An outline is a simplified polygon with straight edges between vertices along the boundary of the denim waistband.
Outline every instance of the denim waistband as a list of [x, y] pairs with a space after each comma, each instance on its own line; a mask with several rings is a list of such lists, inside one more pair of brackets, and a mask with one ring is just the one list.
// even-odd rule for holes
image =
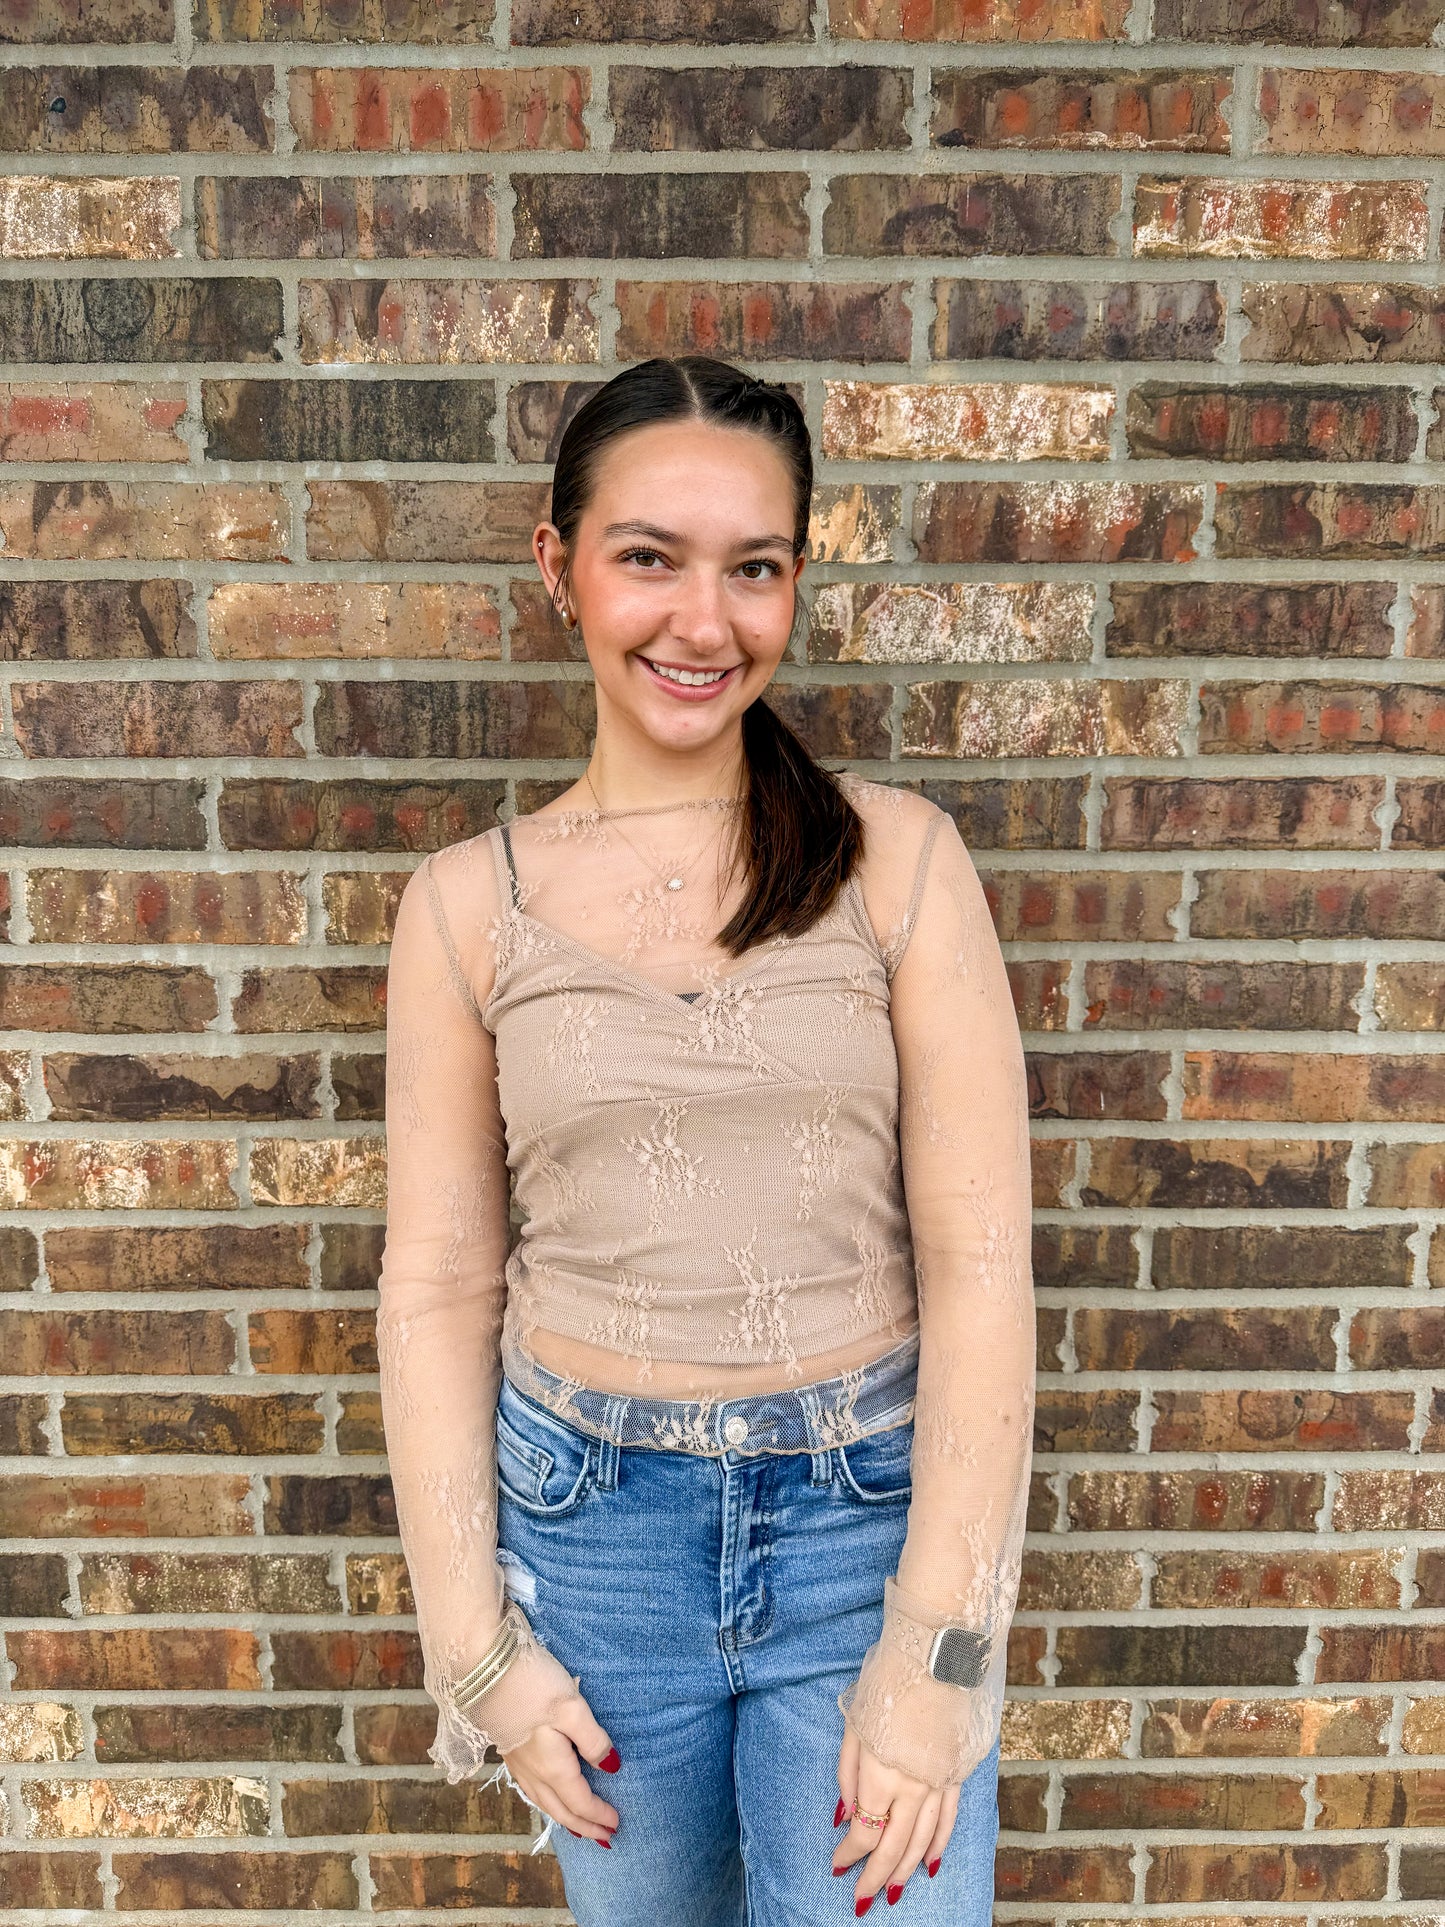
[[554, 1373], [517, 1345], [504, 1346], [503, 1369], [514, 1388], [586, 1434], [621, 1445], [638, 1445], [716, 1457], [731, 1453], [743, 1458], [765, 1453], [818, 1452], [906, 1422], [913, 1414], [920, 1337], [916, 1328], [904, 1340], [871, 1362], [823, 1380], [734, 1398], [707, 1396], [690, 1400], [601, 1391]]

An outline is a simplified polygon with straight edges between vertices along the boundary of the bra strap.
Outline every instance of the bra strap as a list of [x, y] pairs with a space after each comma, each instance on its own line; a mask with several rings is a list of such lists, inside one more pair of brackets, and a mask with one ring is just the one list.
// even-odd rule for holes
[[519, 909], [521, 904], [517, 875], [510, 838], [509, 826], [504, 823], [496, 826], [490, 835], [500, 892], [504, 900], [509, 897], [513, 907]]

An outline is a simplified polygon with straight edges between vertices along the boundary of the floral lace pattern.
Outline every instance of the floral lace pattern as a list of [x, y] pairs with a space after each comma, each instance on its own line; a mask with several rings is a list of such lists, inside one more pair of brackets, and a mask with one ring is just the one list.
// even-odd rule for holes
[[[863, 1364], [916, 1330], [920, 1340], [907, 1537], [876, 1642], [839, 1706], [878, 1757], [939, 1786], [959, 1782], [992, 1746], [1001, 1714], [1006, 1637], [1021, 1566], [1034, 1406], [1029, 1141], [1021, 1039], [982, 887], [951, 818], [920, 795], [847, 776], [839, 780], [866, 824], [864, 862], [812, 929], [732, 957], [715, 944], [743, 889], [725, 861], [734, 813], [724, 798], [636, 811], [568, 810], [526, 816], [426, 858], [402, 898], [391, 954], [387, 1069], [388, 1225], [377, 1322], [384, 1421], [398, 1521], [416, 1604], [425, 1683], [440, 1712], [432, 1758], [454, 1779], [476, 1772], [543, 1722], [583, 1686], [526, 1629], [521, 1660], [466, 1712], [451, 1697], [510, 1612], [496, 1548], [495, 1403], [503, 1365], [525, 1389], [532, 1362], [545, 1369], [546, 1403], [565, 1418], [585, 1392], [639, 1390], [677, 1403], [652, 1446], [714, 1452], [719, 1400], [830, 1381], [820, 1431], [841, 1446], [862, 1436], [852, 1404]], [[974, 1686], [945, 1683], [927, 1671], [932, 1632], [950, 1624], [986, 1636], [987, 1666]]]

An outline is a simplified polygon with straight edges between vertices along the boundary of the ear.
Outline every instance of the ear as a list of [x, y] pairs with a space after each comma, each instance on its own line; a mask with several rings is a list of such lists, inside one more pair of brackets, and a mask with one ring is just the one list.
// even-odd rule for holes
[[550, 599], [560, 608], [560, 590], [567, 560], [565, 545], [555, 525], [545, 522], [537, 525], [532, 542], [533, 553]]

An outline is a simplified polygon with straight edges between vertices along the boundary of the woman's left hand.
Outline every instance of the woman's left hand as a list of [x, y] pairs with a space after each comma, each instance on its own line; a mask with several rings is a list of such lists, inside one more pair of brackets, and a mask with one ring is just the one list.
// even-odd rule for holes
[[853, 1818], [846, 1834], [833, 1846], [832, 1863], [835, 1875], [864, 1860], [863, 1873], [854, 1890], [856, 1915], [866, 1912], [876, 1894], [886, 1886], [892, 1903], [898, 1899], [907, 1880], [922, 1860], [935, 1868], [953, 1828], [959, 1803], [960, 1787], [935, 1788], [881, 1762], [846, 1724], [838, 1762], [838, 1783], [846, 1818], [855, 1800], [866, 1813], [889, 1816], [883, 1830]]

